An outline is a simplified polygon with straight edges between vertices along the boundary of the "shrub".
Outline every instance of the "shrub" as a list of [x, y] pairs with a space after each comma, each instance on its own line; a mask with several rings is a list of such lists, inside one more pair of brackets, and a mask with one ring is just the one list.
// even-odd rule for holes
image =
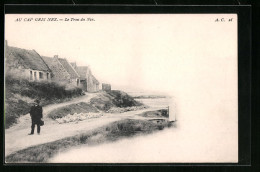
[[113, 97], [113, 99], [112, 99], [114, 104], [118, 107], [127, 107], [136, 106], [140, 106], [143, 104], [139, 102], [138, 103], [135, 99], [134, 101], [134, 98], [123, 92], [118, 90], [113, 90], [107, 93], [109, 94], [109, 95]]
[[108, 94], [100, 95], [99, 97], [95, 97], [90, 100], [91, 104], [100, 110], [104, 111], [108, 111], [110, 109], [114, 107], [118, 107], [122, 108], [129, 107], [138, 106], [142, 106], [143, 104], [135, 100], [134, 99], [134, 98], [125, 93], [121, 91], [115, 90], [111, 90], [113, 91], [105, 92]]
[[45, 81], [41, 82], [32, 82], [25, 79], [19, 78], [19, 79], [15, 76], [9, 73], [7, 73], [5, 77], [5, 124], [6, 128], [10, 127], [16, 120], [20, 115], [24, 115], [28, 113], [31, 105], [30, 106], [29, 102], [22, 101], [28, 99], [41, 99], [41, 105], [45, 105], [56, 102], [61, 102], [70, 98], [76, 97], [82, 94], [82, 88], [75, 88], [66, 89], [66, 86], [55, 82], [49, 82]]
[[[151, 121], [128, 119], [123, 119], [125, 120], [116, 121], [101, 127], [88, 132], [79, 134], [75, 136], [68, 137], [54, 141], [42, 144], [29, 147], [25, 149], [20, 150], [11, 154], [6, 157], [6, 162], [11, 163], [20, 162], [46, 162], [56, 154], [67, 149], [72, 147], [81, 145], [86, 144], [90, 145], [90, 146], [108, 142], [113, 141], [119, 140], [121, 138], [131, 137], [137, 135], [147, 134], [156, 131], [160, 130], [167, 126], [167, 121], [159, 124], [155, 124]], [[119, 130], [118, 127], [122, 129], [123, 130]]]
[[139, 116], [146, 117], [163, 117], [168, 118], [169, 116], [169, 114], [168, 109], [160, 109], [162, 110], [152, 111], [148, 111], [141, 114], [139, 114]]

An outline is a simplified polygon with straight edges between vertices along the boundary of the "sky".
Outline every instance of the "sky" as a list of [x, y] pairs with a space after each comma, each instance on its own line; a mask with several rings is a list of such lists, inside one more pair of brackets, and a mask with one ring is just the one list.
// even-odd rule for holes
[[[112, 84], [112, 88], [153, 90], [154, 91], [172, 91], [177, 82], [183, 82], [182, 87], [193, 82], [192, 78], [203, 79], [209, 79], [204, 72], [217, 75], [214, 70], [222, 65], [224, 59], [226, 65], [233, 62], [228, 59], [236, 58], [236, 40], [235, 23], [218, 23], [214, 22], [216, 18], [230, 17], [226, 15], [174, 15], [170, 14], [158, 15], [145, 15], [141, 14], [127, 15], [119, 15], [115, 14], [105, 15], [96, 14], [80, 15], [50, 15], [6, 15], [5, 38], [10, 46], [15, 46], [28, 49], [35, 49], [39, 54], [52, 57], [55, 55], [66, 58], [71, 62], [77, 62], [77, 65], [90, 65], [93, 72], [100, 81]], [[35, 21], [38, 18], [51, 18], [49, 17], [66, 18], [94, 18], [96, 21], [60, 21], [56, 22], [50, 21]], [[21, 22], [14, 21], [18, 18], [22, 18]], [[26, 21], [32, 17], [33, 21]]]
[[[147, 91], [162, 92], [175, 97], [177, 104], [177, 119], [182, 121], [180, 125], [185, 126], [197, 145], [208, 145], [208, 151], [202, 150], [204, 146], [200, 146], [196, 153], [204, 151], [205, 155], [211, 150], [210, 160], [214, 162], [214, 155], [221, 154], [221, 161], [236, 162], [238, 157], [237, 124], [238, 118], [237, 91], [238, 93], [237, 80], [237, 16], [233, 14], [125, 14], [120, 14], [54, 15], [19, 15], [5, 15], [5, 37], [9, 45], [27, 49], [34, 49], [41, 55], [53, 57], [55, 55], [66, 58], [71, 62], [77, 62], [78, 66], [90, 65], [93, 73], [100, 82], [110, 83], [113, 89], [133, 91], [143, 90]], [[83, 18], [92, 18], [96, 21], [34, 21], [38, 18], [56, 17], [60, 19]], [[188, 146], [192, 150], [193, 146], [188, 144], [190, 138], [186, 136], [186, 141], [181, 142], [188, 145], [182, 147], [184, 151]], [[228, 144], [223, 143], [220, 148], [219, 140], [226, 140]], [[224, 19], [226, 22], [216, 22], [216, 19]], [[190, 160], [199, 158], [191, 155]], [[33, 17], [33, 21], [23, 21]], [[14, 21], [18, 18], [22, 18], [20, 22]], [[182, 134], [189, 136], [186, 131]], [[195, 127], [191, 129], [190, 124]], [[213, 151], [214, 147], [219, 148]]]

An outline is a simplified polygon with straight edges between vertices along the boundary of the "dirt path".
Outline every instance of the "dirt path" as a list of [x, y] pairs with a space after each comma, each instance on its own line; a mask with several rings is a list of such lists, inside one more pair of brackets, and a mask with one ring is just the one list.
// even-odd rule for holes
[[9, 143], [5, 145], [5, 154], [6, 156], [16, 151], [32, 146], [45, 143], [50, 142], [85, 132], [102, 126], [112, 122], [126, 118], [136, 118], [140, 119], [141, 117], [135, 115], [146, 111], [157, 110], [162, 108], [150, 108], [142, 110], [125, 112], [126, 113], [115, 113], [111, 114], [105, 113], [103, 117], [81, 121], [77, 123], [74, 122], [70, 123], [58, 124], [57, 122], [46, 117], [49, 112], [57, 108], [71, 104], [81, 102], [89, 102], [91, 98], [95, 96], [100, 93], [92, 93], [94, 94], [89, 94], [85, 96], [71, 100], [72, 101], [62, 103], [49, 105], [43, 108], [44, 114], [43, 112], [45, 124], [41, 129], [41, 135], [27, 135], [30, 131], [31, 120], [29, 114], [26, 115], [20, 118], [18, 124], [10, 128], [5, 130], [5, 143]]
[[[54, 121], [46, 117], [47, 114], [51, 111], [58, 108], [72, 104], [82, 102], [89, 102], [91, 98], [92, 98], [98, 94], [100, 93], [90, 93], [86, 95], [81, 97], [75, 98], [69, 101], [61, 103], [54, 104], [48, 105], [43, 107], [43, 120], [46, 121], [46, 124], [53, 123]], [[18, 120], [17, 124], [4, 131], [6, 132], [4, 133], [8, 133], [11, 131], [15, 131], [26, 128], [28, 129], [28, 126], [30, 126], [30, 121], [31, 119], [29, 114], [27, 114], [25, 115], [20, 117]]]
[[[34, 137], [29, 137], [28, 133], [30, 132], [31, 120], [30, 116], [31, 115], [27, 114], [25, 115], [20, 117], [17, 123], [11, 127], [5, 130], [5, 151], [6, 155], [10, 154], [11, 152], [19, 150], [21, 148], [27, 147], [32, 145], [36, 142], [37, 143], [39, 139], [37, 139]], [[43, 119], [45, 122], [45, 126], [42, 127], [42, 134], [46, 133], [47, 132], [51, 132], [51, 133], [56, 130], [52, 130], [52, 126], [55, 126], [57, 123], [53, 120], [47, 117], [47, 114], [51, 111], [57, 108], [59, 108], [68, 105], [81, 102], [89, 102], [92, 97], [97, 96], [95, 95], [99, 93], [90, 93], [86, 95], [81, 97], [75, 98], [70, 101], [61, 103], [48, 105], [43, 107]], [[42, 138], [45, 136], [40, 136], [38, 137]]]

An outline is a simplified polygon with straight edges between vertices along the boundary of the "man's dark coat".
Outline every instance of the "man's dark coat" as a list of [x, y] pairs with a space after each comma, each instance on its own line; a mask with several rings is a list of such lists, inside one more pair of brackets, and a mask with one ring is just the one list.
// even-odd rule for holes
[[39, 124], [41, 119], [43, 116], [42, 111], [43, 111], [41, 106], [37, 105], [39, 106], [32, 106], [30, 111], [30, 115], [32, 119], [33, 122], [37, 124]]

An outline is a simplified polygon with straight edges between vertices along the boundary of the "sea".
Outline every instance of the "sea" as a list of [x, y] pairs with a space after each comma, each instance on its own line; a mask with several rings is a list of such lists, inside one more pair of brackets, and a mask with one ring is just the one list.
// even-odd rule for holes
[[[172, 107], [172, 103], [175, 107], [171, 109], [176, 113], [176, 118], [173, 127], [147, 135], [145, 135], [122, 139], [111, 143], [106, 143], [94, 146], [83, 146], [71, 149], [65, 152], [60, 153], [51, 159], [49, 163], [193, 163], [216, 162], [238, 162], [237, 123], [236, 118], [230, 114], [228, 118], [226, 114], [221, 114], [222, 111], [212, 110], [208, 108], [205, 108], [207, 101], [203, 104], [197, 103], [195, 97], [193, 102], [189, 99], [182, 99], [180, 100], [171, 97], [152, 99], [135, 99], [153, 107]], [[128, 93], [131, 95], [145, 95], [140, 93]], [[215, 107], [215, 105], [207, 104], [211, 107]]]

